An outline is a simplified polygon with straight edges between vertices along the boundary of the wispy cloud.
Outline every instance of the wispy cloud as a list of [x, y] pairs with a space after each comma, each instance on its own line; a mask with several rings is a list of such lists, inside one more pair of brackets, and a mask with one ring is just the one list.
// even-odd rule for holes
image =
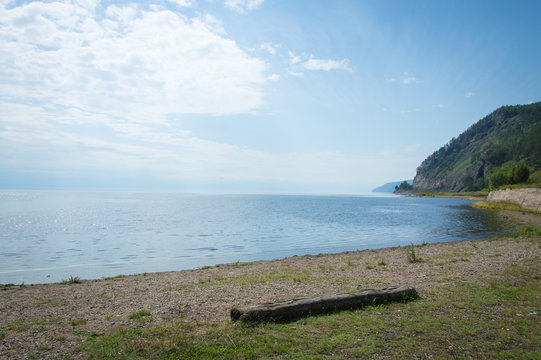
[[410, 76], [408, 72], [404, 72], [401, 80], [403, 84], [409, 84], [413, 83], [418, 82], [418, 79], [416, 77]]
[[267, 42], [260, 45], [261, 49], [269, 53], [270, 54], [276, 54], [277, 50], [280, 46], [279, 44], [273, 44], [269, 42]]
[[466, 94], [465, 92], [465, 97], [468, 98], [470, 98], [474, 96], [476, 94], [472, 92], [467, 92]]
[[416, 109], [404, 109], [399, 111], [400, 113], [404, 114], [418, 112], [421, 110], [418, 108], [414, 108]]
[[295, 65], [301, 62], [302, 60], [300, 56], [295, 55], [292, 51], [288, 51], [289, 59], [289, 64], [291, 65]]
[[168, 1], [177, 5], [180, 7], [192, 7], [195, 1], [196, 0], [168, 0]]
[[327, 59], [315, 59], [311, 56], [309, 60], [305, 61], [303, 65], [305, 69], [310, 70], [321, 70], [326, 71], [337, 70], [341, 69], [342, 70], [346, 70], [351, 72], [353, 70], [349, 66], [349, 61], [346, 59], [339, 60]]
[[226, 0], [225, 3], [226, 6], [240, 13], [245, 13], [245, 12], [254, 10], [263, 4], [264, 0]]
[[290, 69], [289, 71], [288, 69], [288, 74], [289, 74], [296, 77], [303, 77], [305, 75], [304, 72], [295, 71]]
[[218, 34], [223, 36], [227, 35], [222, 22], [211, 14], [206, 13], [201, 15], [197, 18], [193, 20], [193, 24], [196, 26], [197, 22], [201, 22], [203, 27], [204, 27]]

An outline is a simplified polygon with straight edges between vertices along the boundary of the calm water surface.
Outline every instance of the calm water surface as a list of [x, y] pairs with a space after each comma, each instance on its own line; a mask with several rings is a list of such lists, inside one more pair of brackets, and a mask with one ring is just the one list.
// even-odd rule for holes
[[125, 274], [186, 269], [222, 263], [282, 258], [287, 256], [336, 252], [414, 244], [480, 238], [500, 234], [516, 225], [510, 221], [503, 221], [496, 213], [472, 209], [468, 200], [455, 199], [359, 196], [213, 195], [191, 195], [172, 193], [84, 192], [56, 191], [0, 191], [0, 283], [35, 283], [56, 282], [70, 277], [95, 278]]

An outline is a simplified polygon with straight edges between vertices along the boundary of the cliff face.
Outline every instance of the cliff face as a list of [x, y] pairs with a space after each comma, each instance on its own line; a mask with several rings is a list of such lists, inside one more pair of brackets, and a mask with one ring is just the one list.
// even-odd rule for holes
[[473, 125], [467, 130], [425, 159], [417, 169], [417, 173], [413, 182], [414, 189], [418, 191], [426, 190], [449, 191], [454, 192], [478, 190], [484, 188], [492, 168], [498, 167], [511, 160], [524, 162], [533, 171], [541, 168], [541, 102], [529, 105], [501, 107]]

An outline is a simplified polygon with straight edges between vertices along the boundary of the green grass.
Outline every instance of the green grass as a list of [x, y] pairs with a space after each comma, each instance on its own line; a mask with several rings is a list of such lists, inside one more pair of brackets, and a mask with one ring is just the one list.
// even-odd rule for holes
[[125, 278], [128, 276], [124, 275], [120, 274], [122, 275], [119, 275], [111, 277], [104, 277], [104, 280], [109, 281], [109, 280], [113, 280]]
[[541, 188], [541, 184], [512, 184], [507, 185], [502, 185], [497, 188], [497, 190], [515, 189], [532, 188]]
[[415, 247], [412, 243], [411, 245], [407, 247], [407, 255], [406, 255], [408, 263], [417, 263], [424, 262], [424, 260], [416, 255], [415, 248]]
[[520, 227], [517, 231], [513, 233], [513, 237], [520, 238], [532, 238], [541, 237], [541, 226], [527, 225]]
[[48, 317], [43, 317], [39, 318], [21, 319], [11, 321], [8, 326], [6, 330], [21, 331], [26, 331], [30, 329], [36, 332], [40, 332], [43, 331], [45, 326], [51, 325], [60, 322], [60, 318]]
[[151, 313], [149, 310], [145, 310], [143, 309], [128, 315], [128, 318], [136, 321], [141, 323], [150, 322], [152, 321]]
[[541, 355], [541, 330], [539, 302], [541, 291], [541, 262], [534, 260], [515, 264], [503, 274], [495, 274], [491, 281], [466, 282], [451, 278], [445, 285], [424, 291], [417, 301], [367, 307], [361, 310], [340, 312], [330, 315], [308, 317], [291, 323], [283, 324], [264, 323], [256, 326], [228, 322], [223, 324], [212, 324], [181, 321], [154, 328], [126, 330], [109, 336], [95, 336], [89, 339], [80, 347], [90, 359], [279, 359], [349, 359], [353, 358], [368, 359], [373, 357], [394, 358], [430, 358], [539, 359]]
[[65, 302], [62, 302], [55, 299], [40, 299], [42, 300], [38, 300], [34, 305], [34, 307], [38, 308], [44, 306], [48, 306], [52, 307], [61, 306], [65, 305]]
[[66, 280], [67, 279], [62, 280], [61, 283], [62, 284], [67, 284], [71, 285], [72, 284], [76, 284], [81, 283], [81, 279], [78, 277], [76, 277], [70, 276], [70, 278]]
[[317, 272], [313, 272], [306, 269], [292, 268], [285, 268], [253, 275], [246, 275], [235, 277], [228, 279], [222, 279], [222, 281], [240, 285], [247, 285], [255, 283], [262, 283], [283, 280], [292, 280], [295, 282], [305, 282], [328, 279], [328, 277], [322, 276], [316, 276]]
[[534, 210], [528, 209], [512, 203], [502, 202], [477, 202], [472, 204], [473, 207], [482, 209], [495, 210], [503, 210], [518, 211], [531, 213], [536, 214], [541, 214], [541, 211]]
[[466, 192], [424, 192], [416, 193], [415, 196], [424, 197], [450, 197], [469, 198], [473, 198], [483, 200], [488, 196], [489, 190], [480, 190], [482, 191]]
[[84, 325], [86, 324], [88, 320], [83, 318], [77, 318], [79, 319], [75, 319], [70, 322], [72, 326]]

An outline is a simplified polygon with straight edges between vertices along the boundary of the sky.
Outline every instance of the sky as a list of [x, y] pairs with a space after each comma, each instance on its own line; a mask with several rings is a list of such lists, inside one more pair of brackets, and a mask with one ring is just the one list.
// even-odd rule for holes
[[541, 101], [541, 1], [492, 1], [284, 0], [104, 0], [18, 1], [0, 0], [0, 188], [132, 190], [168, 190], [209, 193], [278, 193], [363, 194], [384, 183], [413, 178], [418, 165], [435, 150], [502, 105], [526, 104]]

